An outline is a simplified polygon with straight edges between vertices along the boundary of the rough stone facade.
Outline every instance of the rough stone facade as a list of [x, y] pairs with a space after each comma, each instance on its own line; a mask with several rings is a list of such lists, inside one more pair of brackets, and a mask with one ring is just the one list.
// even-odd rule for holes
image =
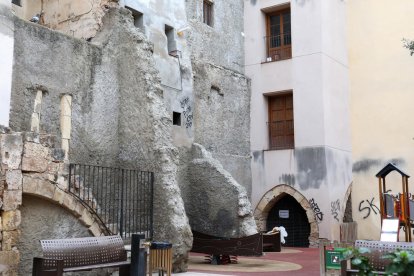
[[[176, 22], [158, 6], [163, 0], [151, 5], [139, 2], [132, 8], [160, 13], [159, 17], [144, 21], [153, 25], [140, 28], [134, 27], [131, 12], [123, 8], [105, 9], [106, 15], [93, 24], [85, 26], [72, 22], [73, 27], [94, 30], [96, 24], [100, 31], [88, 42], [15, 18], [15, 61], [14, 65], [10, 125], [16, 131], [27, 131], [33, 128], [33, 115], [39, 120], [38, 131], [56, 135], [57, 147], [64, 138], [70, 145], [68, 154], [70, 162], [77, 163], [148, 170], [155, 172], [154, 201], [154, 239], [167, 240], [174, 244], [174, 271], [183, 271], [187, 269], [187, 253], [193, 243], [190, 224], [199, 231], [214, 234], [216, 225], [228, 236], [243, 236], [255, 233], [256, 229], [249, 200], [251, 188], [249, 128], [250, 122], [250, 81], [242, 74], [243, 68], [242, 25], [243, 1], [235, 0], [221, 3], [217, 2], [214, 28], [200, 23], [200, 9], [187, 2], [177, 1], [170, 2], [178, 5], [174, 15]], [[171, 56], [167, 49], [168, 40], [164, 31], [168, 23], [176, 28], [188, 23], [191, 29], [183, 35], [173, 33], [179, 56]], [[60, 101], [67, 96], [71, 98], [70, 111], [71, 134], [64, 134]], [[209, 191], [211, 206], [207, 219], [191, 207], [202, 199], [201, 187]], [[209, 32], [212, 45], [219, 42], [221, 51], [215, 52], [203, 43], [203, 32]], [[214, 179], [216, 188], [228, 193], [225, 203], [221, 198], [219, 190], [211, 191], [209, 186]], [[181, 126], [173, 125], [172, 112], [181, 112]], [[42, 172], [45, 168], [42, 162], [28, 162]], [[207, 150], [192, 150], [201, 146], [192, 146], [194, 142], [204, 145]], [[186, 13], [196, 12], [197, 16], [187, 21]], [[80, 16], [79, 24], [90, 19]], [[231, 32], [224, 32], [229, 24], [233, 27]], [[221, 218], [227, 218], [227, 224], [222, 224]], [[233, 21], [230, 15], [234, 15], [239, 19]], [[210, 180], [209, 173], [214, 173], [214, 177]], [[50, 26], [62, 31], [58, 26]]]
[[[72, 195], [67, 192], [68, 184], [68, 178], [67, 165], [64, 161], [64, 156], [61, 149], [54, 148], [55, 137], [48, 135], [41, 135], [30, 132], [23, 133], [19, 132], [13, 132], [3, 127], [0, 131], [0, 156], [1, 172], [0, 176], [1, 191], [0, 195], [1, 231], [0, 271], [7, 274], [2, 275], [17, 275], [17, 267], [21, 255], [22, 263], [18, 266], [21, 271], [20, 275], [26, 275], [30, 269], [32, 259], [35, 253], [39, 253], [38, 242], [39, 238], [57, 238], [67, 234], [75, 235], [80, 232], [84, 234], [99, 236], [104, 233], [104, 229], [97, 218]], [[36, 221], [36, 216], [24, 216], [20, 208], [23, 203], [23, 195], [37, 197], [53, 203], [56, 209], [44, 217], [40, 212], [37, 216], [41, 219]], [[62, 209], [59, 218], [61, 222], [52, 220], [52, 213]], [[70, 223], [70, 230], [55, 226], [64, 224], [68, 225], [69, 221], [76, 221], [76, 223]], [[24, 245], [20, 241], [22, 230], [25, 230], [24, 237], [31, 237], [31, 239], [24, 239]], [[40, 224], [44, 228], [33, 227]], [[22, 223], [27, 228], [21, 229]], [[33, 247], [38, 249], [32, 252]]]
[[200, 62], [193, 60], [192, 66], [194, 71], [194, 141], [202, 145], [213, 154], [214, 158], [220, 161], [223, 166], [234, 178], [239, 183], [247, 190], [249, 197], [251, 193], [250, 146], [249, 136], [250, 126], [250, 116], [246, 116], [250, 111], [250, 84], [247, 78], [243, 75], [231, 70], [208, 63]]
[[193, 229], [197, 231], [216, 236], [227, 237], [238, 237], [251, 235], [257, 233], [256, 224], [254, 220], [249, 199], [245, 188], [235, 181], [231, 174], [224, 170], [219, 161], [213, 158], [211, 154], [205, 148], [198, 144], [193, 144], [192, 153], [193, 159], [190, 164], [188, 170], [188, 175], [192, 184], [188, 189], [186, 204], [187, 212]]
[[[176, 270], [186, 270], [186, 256], [192, 242], [192, 236], [178, 186], [175, 181], [177, 153], [171, 142], [170, 130], [171, 120], [165, 113], [159, 79], [152, 58], [152, 46], [138, 30], [133, 27], [130, 12], [125, 9], [111, 9], [105, 18], [105, 26], [93, 41], [94, 46], [87, 42], [71, 38], [53, 31], [16, 19], [16, 36], [21, 38], [22, 43], [16, 45], [17, 58], [14, 73], [11, 126], [20, 130], [27, 130], [34, 90], [32, 83], [42, 83], [41, 88], [45, 91], [42, 104], [40, 130], [59, 134], [59, 100], [62, 94], [72, 94], [72, 131], [70, 152], [71, 162], [91, 164], [103, 164], [107, 166], [127, 166], [156, 172], [155, 183], [155, 239], [160, 240], [169, 240], [175, 245], [174, 258]], [[50, 62], [46, 68], [34, 68], [36, 61]], [[58, 59], [60, 63], [52, 63]], [[20, 113], [16, 110], [26, 110]], [[27, 49], [28, 44], [33, 45]], [[51, 50], [50, 45], [55, 45]]]

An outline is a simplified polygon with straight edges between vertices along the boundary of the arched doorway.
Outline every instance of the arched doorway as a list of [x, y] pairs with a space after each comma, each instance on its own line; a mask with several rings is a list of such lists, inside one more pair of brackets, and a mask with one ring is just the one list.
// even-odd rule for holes
[[307, 218], [306, 212], [298, 202], [291, 195], [285, 194], [276, 202], [269, 212], [267, 220], [267, 230], [270, 230], [277, 226], [282, 226], [287, 230], [288, 235], [285, 239], [285, 246], [298, 247], [309, 247], [310, 224]]
[[254, 214], [255, 219], [259, 230], [263, 231], [267, 231], [267, 221], [270, 212], [277, 202], [287, 195], [288, 195], [295, 200], [297, 204], [301, 206], [304, 210], [306, 215], [306, 220], [309, 224], [310, 229], [310, 233], [308, 236], [309, 243], [309, 247], [319, 247], [319, 231], [317, 222], [315, 218], [315, 215], [308, 201], [300, 192], [288, 185], [282, 184], [274, 187], [265, 193], [262, 198], [257, 205]]

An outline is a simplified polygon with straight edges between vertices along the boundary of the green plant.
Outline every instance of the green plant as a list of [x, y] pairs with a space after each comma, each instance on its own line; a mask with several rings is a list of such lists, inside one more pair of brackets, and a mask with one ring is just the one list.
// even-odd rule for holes
[[387, 266], [385, 271], [386, 275], [394, 275], [394, 272], [395, 273], [400, 276], [414, 276], [414, 251], [410, 250], [397, 250], [395, 251], [387, 254], [382, 258], [391, 260], [390, 264]]
[[368, 256], [363, 255], [371, 252], [370, 249], [361, 247], [362, 248], [349, 248], [344, 252], [344, 256], [346, 259], [351, 258], [351, 263], [355, 268], [359, 269], [358, 276], [372, 276], [374, 275], [373, 271], [373, 267], [370, 265]]

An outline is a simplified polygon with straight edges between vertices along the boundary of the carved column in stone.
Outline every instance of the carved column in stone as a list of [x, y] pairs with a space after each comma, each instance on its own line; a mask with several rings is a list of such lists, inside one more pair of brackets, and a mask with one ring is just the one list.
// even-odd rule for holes
[[62, 148], [65, 152], [65, 160], [68, 160], [69, 145], [71, 134], [71, 120], [72, 100], [72, 96], [66, 94], [61, 97], [61, 101], [60, 105], [61, 109], [60, 119], [61, 137], [62, 141], [61, 142], [61, 146]]
[[35, 99], [34, 104], [34, 110], [32, 114], [31, 121], [31, 131], [36, 132], [40, 132], [40, 126], [41, 106], [43, 97], [43, 93], [41, 90], [37, 90]]

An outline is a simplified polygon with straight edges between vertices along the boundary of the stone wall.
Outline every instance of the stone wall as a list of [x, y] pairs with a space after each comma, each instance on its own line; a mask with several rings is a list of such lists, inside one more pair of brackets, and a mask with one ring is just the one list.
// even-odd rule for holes
[[198, 144], [193, 144], [192, 153], [193, 159], [189, 165], [188, 174], [191, 183], [186, 196], [186, 206], [192, 229], [204, 233], [216, 236], [227, 237], [241, 237], [251, 235], [257, 233], [257, 228], [253, 216], [250, 203], [245, 189], [238, 183], [234, 179], [222, 166], [218, 160], [214, 159], [210, 153], [205, 148]]
[[[39, 254], [39, 248], [33, 250], [38, 244], [38, 240], [42, 238], [57, 238], [82, 235], [93, 235], [98, 236], [104, 234], [104, 229], [97, 218], [73, 196], [67, 192], [68, 184], [68, 178], [67, 165], [64, 161], [65, 154], [62, 150], [54, 147], [55, 137], [50, 135], [41, 135], [30, 132], [23, 133], [19, 132], [12, 132], [8, 129], [0, 127], [0, 210], [1, 218], [0, 229], [1, 233], [0, 272], [7, 273], [2, 275], [17, 275], [18, 265], [20, 271], [24, 271], [23, 275], [30, 271], [31, 261], [34, 256]], [[54, 210], [43, 211], [35, 216], [30, 215], [23, 216], [20, 209], [23, 202], [23, 194], [38, 197], [37, 203], [47, 201], [56, 205]], [[59, 220], [53, 220], [53, 215], [59, 211]], [[21, 235], [32, 238], [20, 241]], [[34, 209], [38, 208], [47, 203], [41, 203]], [[71, 227], [60, 227], [65, 224]], [[19, 264], [21, 255], [23, 262]], [[21, 225], [25, 225], [24, 229], [21, 229]], [[22, 234], [22, 230], [26, 232]]]
[[247, 190], [249, 197], [251, 193], [250, 144], [250, 82], [245, 76], [234, 71], [212, 64], [193, 60], [192, 66], [194, 71], [194, 142], [202, 145], [213, 154], [214, 158], [220, 161], [225, 169]]
[[153, 59], [153, 46], [138, 29], [133, 26], [131, 13], [126, 9], [111, 9], [106, 14], [101, 31], [90, 43], [70, 37], [42, 27], [16, 19], [16, 57], [14, 71], [11, 125], [16, 129], [22, 131], [29, 129], [30, 116], [33, 111], [34, 95], [37, 90], [44, 91], [40, 115], [40, 131], [50, 131], [60, 137], [60, 98], [64, 95], [72, 95], [72, 129], [69, 154], [71, 161], [76, 163], [126, 167], [155, 171], [154, 199], [155, 203], [154, 218], [154, 234], [156, 240], [168, 240], [174, 244], [174, 266], [176, 271], [186, 270], [186, 257], [192, 243], [192, 237], [176, 178], [178, 151], [172, 144], [171, 133], [171, 118], [166, 114], [160, 80]]
[[88, 39], [95, 36], [101, 27], [102, 25], [102, 18], [109, 8], [118, 6], [118, 0], [100, 0], [82, 1], [60, 0], [44, 0], [40, 1], [26, 0], [21, 0], [21, 6], [15, 5], [12, 7], [15, 14], [22, 19], [30, 20], [34, 16], [41, 13], [39, 24], [77, 38]]
[[[250, 82], [240, 73], [241, 67], [236, 63], [243, 60], [242, 46], [229, 50], [230, 44], [237, 45], [242, 26], [231, 21], [232, 33], [223, 32], [230, 17], [220, 25], [220, 18], [230, 14], [242, 14], [242, 0], [223, 4], [217, 3], [216, 9], [221, 5], [226, 7], [224, 14], [217, 14], [217, 23], [211, 37], [211, 43], [221, 43], [219, 52], [212, 52], [202, 44], [202, 34], [194, 33], [199, 28], [208, 28], [193, 18], [194, 28], [183, 36], [177, 37], [178, 44], [183, 46], [183, 64], [178, 67], [180, 61], [159, 49], [166, 42], [154, 45], [145, 37], [145, 33], [133, 25], [133, 18], [127, 9], [109, 9], [103, 19], [101, 29], [89, 43], [16, 18], [15, 64], [13, 74], [13, 89], [11, 115], [11, 126], [18, 131], [31, 130], [31, 118], [35, 110], [40, 120], [39, 131], [55, 134], [58, 142], [62, 138], [60, 101], [64, 95], [71, 95], [71, 126], [69, 154], [71, 161], [76, 163], [123, 167], [155, 171], [155, 187], [154, 233], [157, 240], [168, 240], [174, 244], [174, 271], [186, 270], [187, 251], [191, 248], [192, 236], [180, 190], [191, 191], [192, 181], [185, 170], [193, 158], [190, 153], [192, 141], [203, 144], [212, 153], [216, 163], [197, 167], [203, 176], [223, 165], [217, 177], [227, 190], [232, 192], [231, 200], [234, 208], [226, 206], [235, 223], [224, 227], [230, 236], [246, 235], [255, 231], [248, 198], [251, 191], [249, 129], [250, 119]], [[178, 68], [182, 80], [173, 82], [182, 85], [180, 93], [176, 88], [165, 89], [169, 84], [160, 78], [169, 74], [168, 69], [159, 73], [157, 69], [163, 65], [161, 58], [174, 60], [174, 68]], [[172, 125], [172, 111], [181, 111], [191, 118], [191, 124], [183, 124], [177, 136]], [[159, 39], [164, 38], [165, 24], [162, 18], [157, 18], [157, 22], [162, 28], [157, 30], [154, 25], [146, 30], [157, 34]], [[219, 224], [221, 216], [213, 216], [209, 227]], [[184, 22], [183, 9], [177, 12], [180, 24]], [[182, 149], [178, 150], [172, 143], [178, 141]], [[200, 214], [192, 212], [192, 217], [199, 216], [194, 222], [202, 218]], [[237, 4], [237, 9], [230, 9], [231, 4]], [[210, 63], [210, 55], [213, 61], [221, 66]], [[40, 90], [42, 101], [37, 100]], [[206, 190], [209, 182], [205, 180]], [[187, 2], [190, 9], [193, 4]]]
[[186, 1], [186, 9], [188, 21], [192, 29], [188, 37], [188, 42], [191, 48], [193, 57], [203, 62], [210, 63], [230, 69], [239, 72], [244, 72], [244, 45], [243, 22], [244, 0], [213, 1], [213, 23], [211, 27], [203, 23], [203, 0], [195, 0], [193, 1]]

